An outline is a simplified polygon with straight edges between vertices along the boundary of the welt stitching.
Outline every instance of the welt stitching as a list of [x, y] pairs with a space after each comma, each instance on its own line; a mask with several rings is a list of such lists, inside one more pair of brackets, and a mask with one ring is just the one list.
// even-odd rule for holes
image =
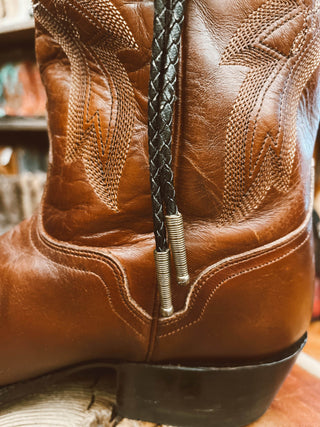
[[[75, 271], [76, 271], [83, 274], [90, 274], [94, 276], [102, 283], [104, 291], [106, 295], [110, 305], [111, 309], [118, 318], [122, 321], [140, 337], [142, 338], [144, 337], [134, 326], [130, 324], [116, 311], [112, 302], [112, 298], [109, 290], [107, 285], [101, 276], [100, 276], [94, 272], [81, 269], [74, 267], [70, 267], [50, 259], [50, 261], [60, 267], [62, 267], [68, 270]], [[36, 245], [32, 236], [31, 226], [30, 228], [29, 235], [32, 246], [39, 254], [43, 255], [36, 246]]]
[[[191, 291], [192, 294], [190, 299], [190, 303], [187, 308], [191, 310], [196, 301], [196, 299], [203, 286], [207, 283], [207, 281], [217, 274], [230, 266], [237, 266], [244, 262], [248, 260], [254, 260], [259, 257], [273, 252], [281, 249], [286, 246], [290, 245], [293, 241], [297, 240], [304, 232], [305, 234], [305, 229], [302, 229], [298, 234], [294, 236], [288, 241], [283, 242], [282, 244], [271, 249], [266, 252], [262, 251], [254, 255], [248, 254], [235, 262], [234, 260], [230, 260], [225, 263], [217, 268], [218, 269], [211, 270], [206, 274], [196, 283]], [[185, 312], [175, 319], [169, 320], [164, 320], [162, 323], [163, 325], [170, 326], [178, 322], [188, 314]]]
[[258, 266], [252, 267], [235, 274], [220, 282], [211, 292], [198, 318], [195, 320], [186, 324], [175, 330], [168, 333], [157, 336], [160, 338], [164, 338], [164, 337], [173, 335], [188, 327], [189, 327], [199, 322], [202, 318], [210, 301], [214, 295], [219, 289], [223, 285], [229, 281], [244, 274], [246, 274], [261, 268], [265, 267], [274, 263], [288, 256], [297, 250], [302, 246], [303, 246], [310, 236], [309, 232], [305, 239], [296, 247], [281, 256], [274, 259], [266, 263], [264, 263]]

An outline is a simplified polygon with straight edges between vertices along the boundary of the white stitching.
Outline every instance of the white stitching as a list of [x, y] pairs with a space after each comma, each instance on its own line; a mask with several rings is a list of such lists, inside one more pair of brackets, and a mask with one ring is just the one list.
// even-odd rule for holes
[[[302, 246], [303, 246], [310, 236], [309, 232], [306, 237], [298, 246], [286, 253], [281, 256], [261, 265], [250, 268], [234, 274], [230, 276], [226, 279], [220, 282], [211, 292], [198, 318], [195, 320], [175, 330], [165, 334], [159, 335], [158, 334], [158, 338], [163, 338], [167, 336], [173, 335], [188, 327], [193, 325], [199, 322], [203, 316], [206, 309], [211, 299], [220, 287], [232, 279], [255, 270], [265, 267], [274, 263], [288, 256], [297, 250]], [[206, 278], [205, 284], [211, 277], [210, 276]]]
[[[140, 337], [144, 338], [144, 335], [142, 334], [137, 330], [122, 317], [115, 309], [113, 305], [111, 296], [107, 285], [103, 279], [97, 274], [95, 272], [84, 270], [79, 269], [79, 268], [67, 266], [63, 264], [57, 262], [50, 258], [50, 261], [60, 267], [71, 270], [72, 271], [76, 271], [80, 273], [92, 275], [96, 277], [102, 284], [111, 308], [115, 315], [119, 318]], [[36, 246], [34, 240], [32, 236], [32, 233], [31, 226], [29, 230], [30, 236], [30, 241], [32, 245], [32, 246], [38, 253], [47, 258]]]

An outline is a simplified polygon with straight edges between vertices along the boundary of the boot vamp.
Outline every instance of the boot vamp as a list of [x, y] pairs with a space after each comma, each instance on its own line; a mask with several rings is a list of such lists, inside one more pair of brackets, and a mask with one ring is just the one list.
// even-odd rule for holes
[[141, 360], [144, 356], [149, 327], [147, 320], [141, 321], [141, 315], [127, 309], [128, 302], [125, 297], [125, 278], [115, 261], [106, 256], [103, 261], [96, 256], [85, 253], [74, 255], [71, 248], [66, 247], [59, 249], [51, 241], [51, 246], [42, 239], [37, 231], [36, 216], [3, 235], [0, 242], [1, 271], [0, 294], [0, 340], [1, 344], [0, 361], [0, 384], [6, 384], [42, 374], [65, 366], [96, 359], [121, 360]]

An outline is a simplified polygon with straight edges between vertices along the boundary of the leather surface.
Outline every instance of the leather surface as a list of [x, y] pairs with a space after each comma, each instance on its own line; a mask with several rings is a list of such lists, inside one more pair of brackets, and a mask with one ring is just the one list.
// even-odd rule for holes
[[[319, 115], [318, 57], [312, 51], [319, 41], [319, 5], [317, 1], [227, 0], [193, 0], [188, 2], [182, 43], [177, 102], [175, 111], [173, 151], [175, 180], [178, 206], [185, 219], [185, 233], [191, 280], [191, 287], [181, 288], [173, 281], [172, 289], [176, 314], [169, 320], [158, 319], [158, 303], [153, 256], [154, 248], [149, 176], [148, 172], [147, 103], [152, 35], [153, 7], [151, 2], [122, 2], [118, 0], [39, 0], [38, 4], [36, 42], [37, 57], [48, 97], [49, 130], [51, 143], [48, 181], [39, 214], [1, 238], [1, 298], [2, 316], [0, 339], [3, 344], [0, 358], [1, 384], [8, 383], [73, 363], [100, 358], [141, 361], [145, 360], [208, 363], [223, 359], [237, 361], [259, 359], [288, 347], [305, 332], [311, 313], [313, 273], [312, 244], [309, 237], [311, 162]], [[21, 365], [21, 353], [27, 362]]]
[[150, 326], [150, 319], [138, 310], [128, 295], [125, 276], [117, 261], [112, 258], [108, 252], [92, 253], [84, 248], [80, 251], [74, 251], [72, 247], [49, 241], [40, 236], [39, 225], [32, 219], [21, 224], [2, 238], [1, 253], [2, 257], [1, 296], [1, 318], [0, 335], [3, 347], [0, 357], [1, 384], [29, 378], [56, 369], [88, 360], [96, 360], [100, 358], [111, 360], [143, 360], [146, 356]]

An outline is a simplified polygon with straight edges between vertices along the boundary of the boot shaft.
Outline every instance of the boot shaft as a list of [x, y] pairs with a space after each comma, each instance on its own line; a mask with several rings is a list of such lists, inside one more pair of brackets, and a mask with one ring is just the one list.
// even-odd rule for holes
[[[310, 188], [310, 165], [318, 119], [317, 67], [319, 63], [318, 6], [316, 1], [260, 1], [242, 2], [212, 0], [206, 3], [190, 1], [187, 6], [185, 26], [183, 35], [177, 101], [175, 110], [173, 148], [175, 182], [179, 207], [189, 227], [198, 226], [198, 234], [222, 235], [227, 241], [237, 231], [250, 247], [270, 241], [295, 229], [304, 219]], [[120, 245], [127, 241], [139, 241], [152, 231], [147, 139], [147, 104], [152, 35], [153, 7], [150, 2], [138, 2], [130, 5], [116, 2], [76, 1], [43, 1], [34, 8], [37, 24], [37, 53], [47, 91], [51, 145], [51, 158], [48, 184], [43, 204], [43, 219], [47, 232], [61, 240], [98, 246]], [[267, 231], [272, 226], [272, 235]]]
[[37, 53], [44, 83], [47, 89], [51, 153], [48, 185], [43, 204], [43, 218], [48, 232], [61, 240], [104, 246], [112, 243], [120, 243], [134, 235], [152, 231], [150, 211], [150, 187], [148, 175], [147, 112], [148, 79], [153, 11], [151, 4], [123, 5], [110, 2], [82, 1], [59, 2], [45, 1], [39, 3], [35, 10], [37, 25]]
[[[182, 40], [180, 66], [174, 115], [173, 164], [178, 205], [185, 220], [185, 231], [191, 286], [183, 288], [173, 281], [172, 288], [175, 316], [170, 320], [158, 319], [157, 289], [153, 256], [154, 245], [149, 178], [148, 139], [148, 92], [153, 30], [153, 4], [149, 2], [125, 3], [116, 1], [42, 0], [34, 7], [37, 26], [37, 53], [44, 83], [47, 89], [51, 151], [48, 182], [42, 205], [43, 233], [60, 242], [75, 245], [75, 250], [82, 246], [109, 253], [120, 266], [130, 297], [142, 317], [150, 320], [150, 336], [158, 336], [148, 348], [149, 357], [155, 360], [208, 360], [213, 358], [256, 357], [274, 353], [298, 340], [307, 328], [311, 311], [313, 271], [312, 246], [309, 236], [312, 183], [311, 166], [313, 147], [319, 120], [318, 66], [320, 61], [319, 1], [272, 0], [188, 2]], [[203, 338], [209, 335], [214, 338], [210, 344]]]

